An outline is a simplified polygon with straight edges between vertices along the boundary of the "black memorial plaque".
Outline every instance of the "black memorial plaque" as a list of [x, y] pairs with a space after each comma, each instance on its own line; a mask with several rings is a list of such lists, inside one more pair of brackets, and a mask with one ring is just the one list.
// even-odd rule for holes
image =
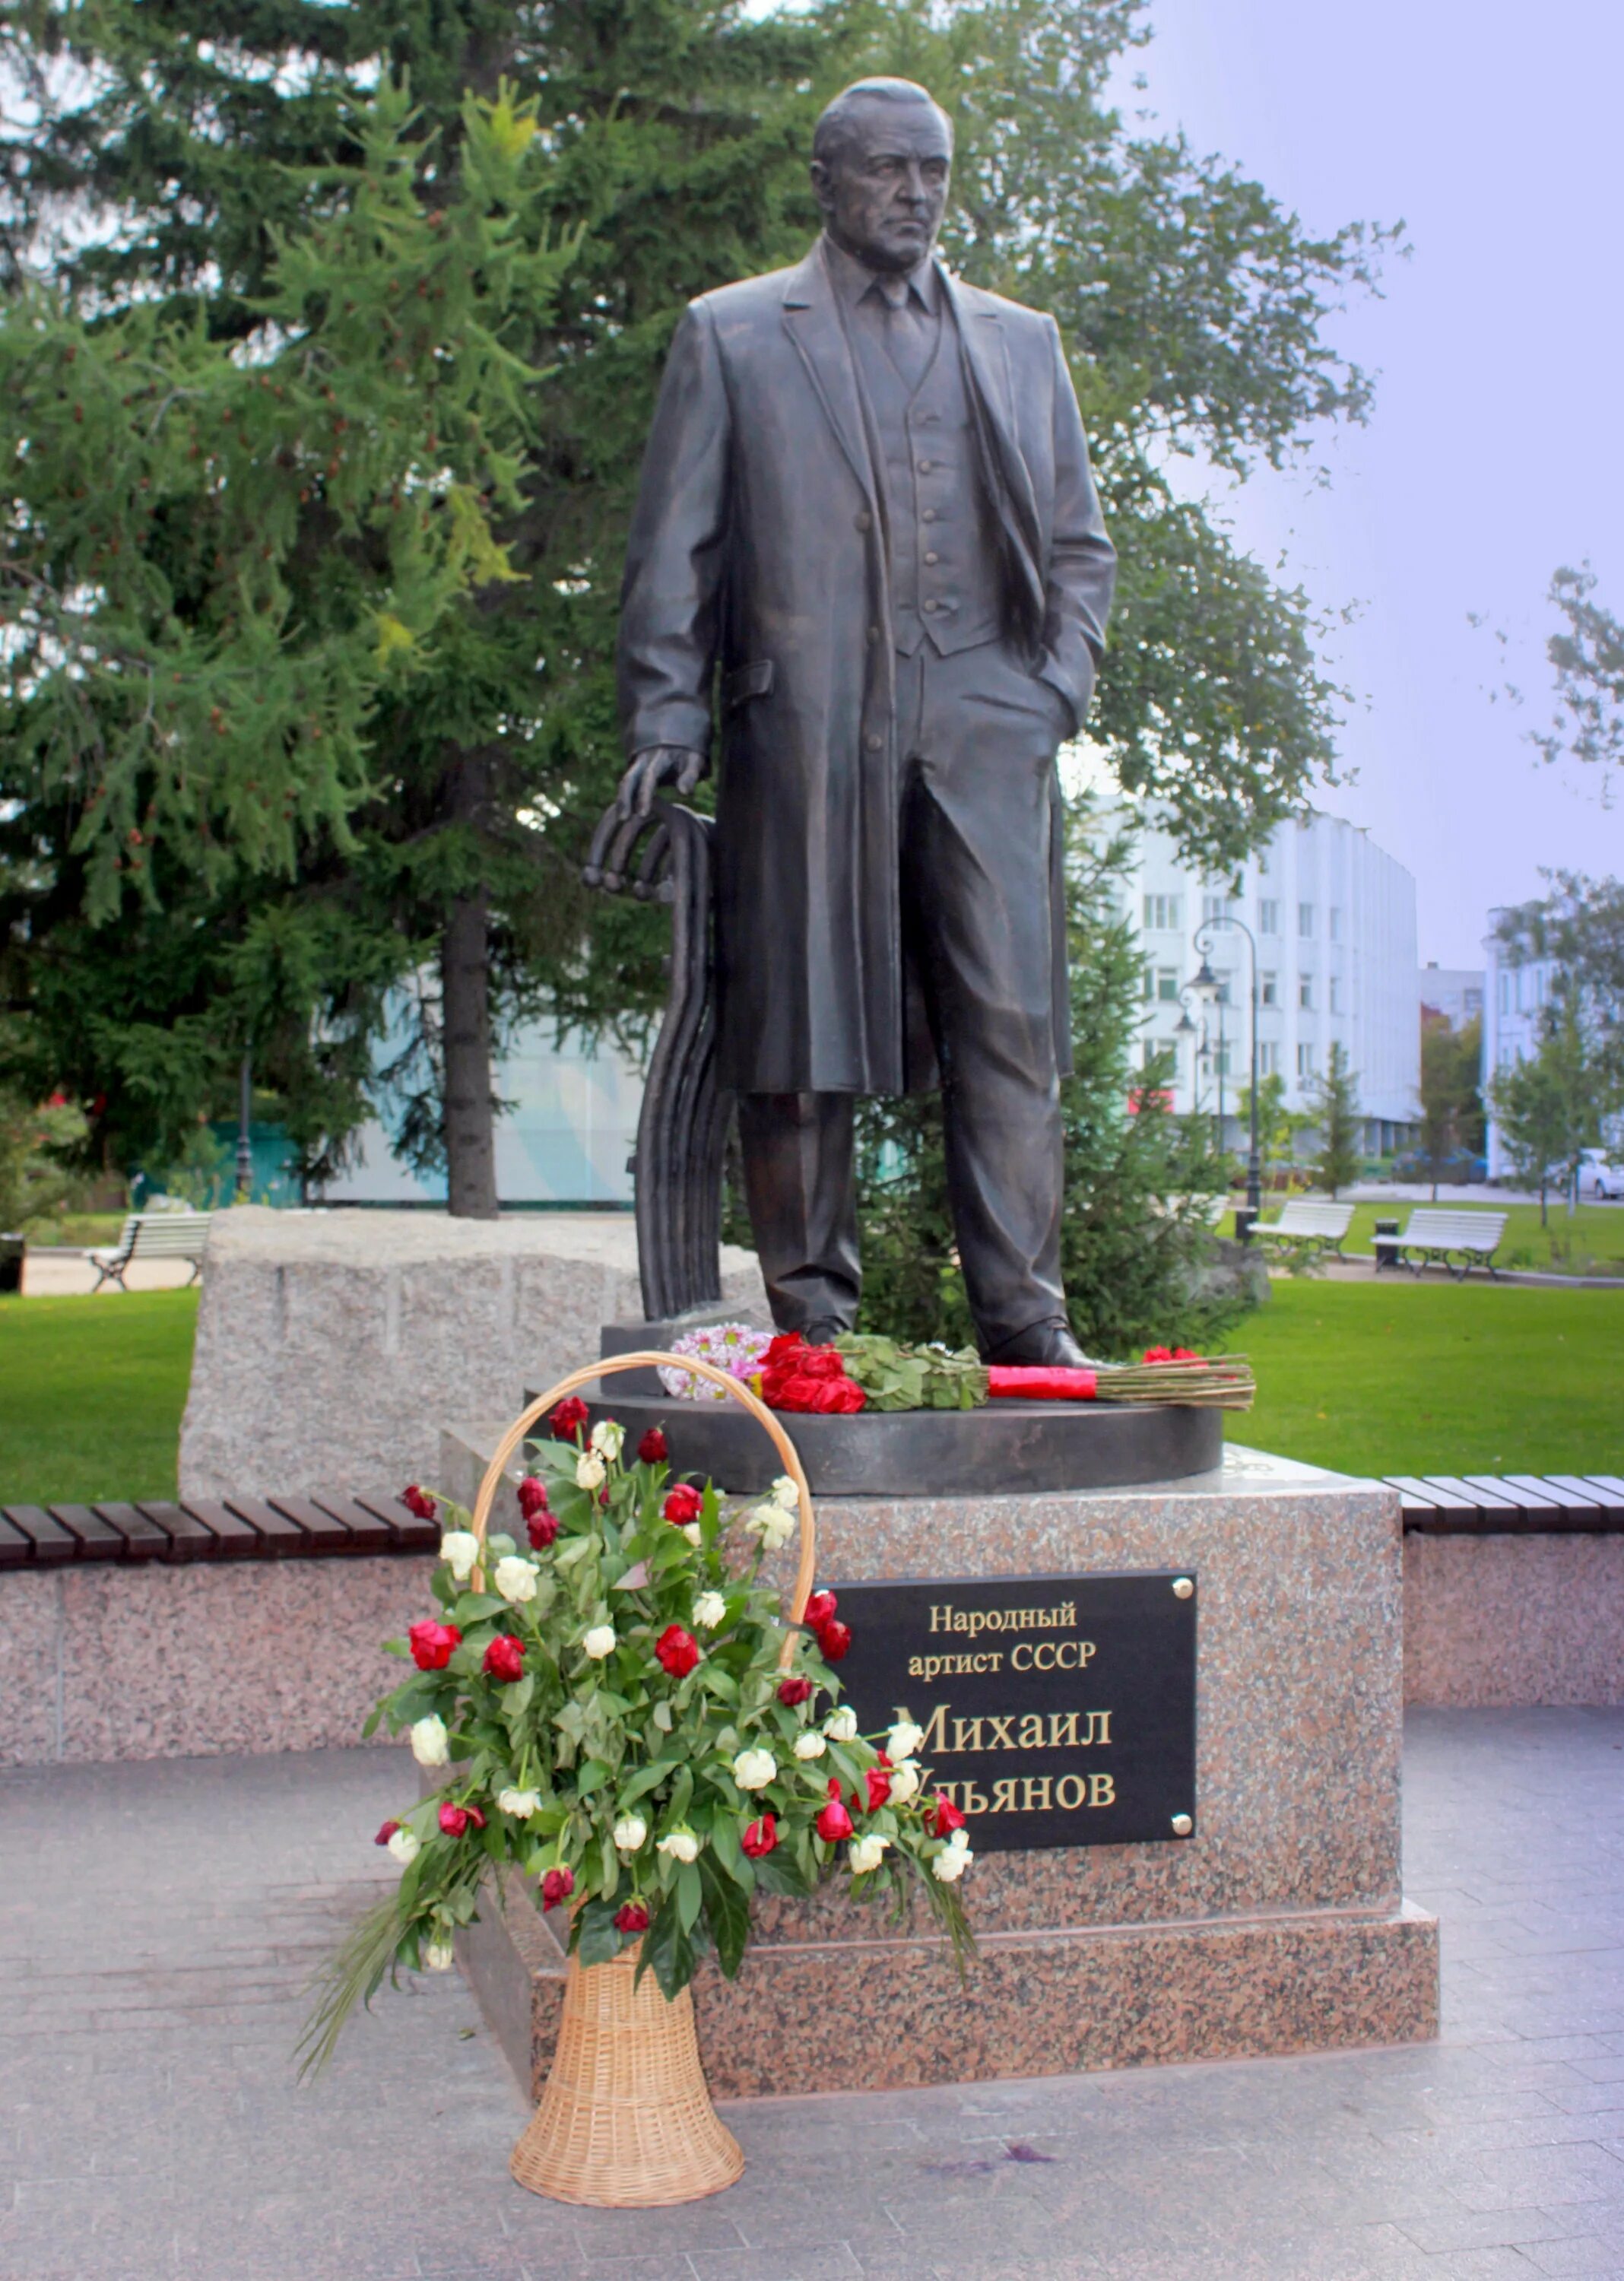
[[837, 1585], [840, 1615], [854, 1636], [839, 1674], [864, 1734], [887, 1727], [900, 1708], [927, 1733], [917, 1756], [932, 1769], [932, 1783], [966, 1812], [972, 1844], [982, 1852], [1183, 1839], [1193, 1834], [1195, 1809], [1196, 1578], [1189, 1572]]

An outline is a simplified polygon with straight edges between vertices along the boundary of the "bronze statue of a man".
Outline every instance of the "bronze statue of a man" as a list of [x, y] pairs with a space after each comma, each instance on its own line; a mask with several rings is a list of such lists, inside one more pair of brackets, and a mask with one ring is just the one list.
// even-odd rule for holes
[[690, 305], [674, 338], [649, 441], [626, 565], [620, 630], [619, 700], [629, 755], [620, 804], [646, 811], [661, 783], [690, 791], [708, 765], [718, 669], [722, 753], [715, 837], [719, 1081], [738, 1093], [747, 1203], [776, 1320], [816, 1342], [851, 1326], [861, 1292], [853, 1153], [855, 1098], [940, 1082], [958, 1250], [984, 1353], [1000, 1361], [1075, 1361], [1058, 1264], [1063, 1165], [1058, 1078], [1070, 1064], [1056, 749], [1083, 723], [1100, 658], [1115, 568], [1055, 321], [955, 280], [934, 256], [953, 156], [951, 123], [923, 88], [876, 79], [847, 88], [818, 120], [811, 171], [824, 230], [798, 266], [708, 293]]

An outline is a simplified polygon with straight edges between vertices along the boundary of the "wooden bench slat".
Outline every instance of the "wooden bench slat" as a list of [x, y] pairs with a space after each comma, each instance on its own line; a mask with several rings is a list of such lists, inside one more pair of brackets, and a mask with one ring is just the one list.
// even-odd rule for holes
[[34, 1542], [17, 1526], [0, 1513], [0, 1569], [19, 1567], [34, 1565]]
[[263, 1541], [252, 1527], [220, 1501], [189, 1498], [183, 1501], [182, 1511], [206, 1527], [215, 1538], [219, 1555], [228, 1558], [259, 1557]]
[[1558, 1482], [1554, 1478], [1520, 1473], [1504, 1478], [1509, 1489], [1523, 1488], [1566, 1510], [1594, 1512], [1600, 1509], [1593, 1493], [1572, 1489]]
[[391, 1552], [398, 1548], [393, 1523], [379, 1517], [356, 1497], [336, 1493], [322, 1493], [313, 1496], [312, 1503], [320, 1510], [344, 1523], [353, 1539], [353, 1549], [359, 1552]]
[[271, 1509], [300, 1527], [310, 1541], [304, 1550], [317, 1555], [347, 1555], [358, 1550], [352, 1534], [344, 1522], [306, 1497], [279, 1496], [269, 1500]]
[[1624, 1503], [1624, 1477], [1612, 1474], [1600, 1474], [1582, 1478], [1585, 1486]]
[[1542, 1488], [1536, 1490], [1504, 1477], [1468, 1476], [1465, 1478], [1471, 1488], [1485, 1489], [1499, 1498], [1525, 1511], [1548, 1512], [1555, 1509], [1551, 1498]]
[[91, 1510], [125, 1538], [127, 1558], [139, 1560], [168, 1557], [170, 1540], [166, 1532], [134, 1504], [122, 1502], [97, 1503]]
[[307, 1549], [306, 1533], [296, 1522], [275, 1511], [270, 1504], [260, 1499], [232, 1496], [226, 1500], [228, 1509], [253, 1529], [260, 1540], [259, 1550], [268, 1558]]
[[1425, 1477], [1428, 1486], [1435, 1486], [1473, 1504], [1478, 1510], [1516, 1510], [1513, 1501], [1479, 1483], [1474, 1484], [1457, 1476]]
[[176, 1503], [146, 1500], [140, 1502], [135, 1509], [161, 1529], [168, 1541], [167, 1550], [160, 1556], [171, 1561], [193, 1561], [216, 1558], [220, 1550], [220, 1540], [212, 1529]]
[[82, 1560], [123, 1559], [128, 1545], [123, 1535], [109, 1522], [102, 1519], [91, 1506], [75, 1504], [52, 1504], [50, 1512], [79, 1542], [78, 1558]]
[[1615, 1491], [1605, 1488], [1599, 1480], [1563, 1473], [1544, 1477], [1555, 1487], [1570, 1489], [1590, 1501], [1604, 1513], [1624, 1513], [1624, 1482]]
[[49, 1512], [37, 1506], [15, 1505], [4, 1508], [4, 1518], [32, 1543], [34, 1561], [40, 1565], [58, 1565], [78, 1559], [80, 1550], [79, 1539]]
[[1443, 1489], [1419, 1477], [1404, 1476], [1384, 1477], [1387, 1484], [1399, 1489], [1403, 1496], [1415, 1500], [1417, 1508], [1422, 1510], [1462, 1511], [1474, 1512], [1479, 1509], [1475, 1496]]
[[397, 1548], [403, 1550], [437, 1550], [442, 1532], [438, 1519], [424, 1521], [409, 1513], [398, 1499], [369, 1493], [357, 1493], [356, 1500], [365, 1510], [391, 1527]]

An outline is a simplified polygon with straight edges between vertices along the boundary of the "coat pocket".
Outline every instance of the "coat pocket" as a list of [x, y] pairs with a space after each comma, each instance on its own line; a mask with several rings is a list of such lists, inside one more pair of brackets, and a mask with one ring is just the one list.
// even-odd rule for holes
[[752, 699], [770, 693], [775, 683], [775, 665], [772, 660], [757, 660], [739, 667], [724, 677], [722, 684], [722, 700], [724, 712], [731, 712]]

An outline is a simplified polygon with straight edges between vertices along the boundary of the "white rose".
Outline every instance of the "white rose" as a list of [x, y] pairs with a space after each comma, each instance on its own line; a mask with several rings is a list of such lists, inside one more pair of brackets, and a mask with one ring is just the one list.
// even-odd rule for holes
[[511, 1604], [526, 1603], [536, 1599], [537, 1588], [537, 1567], [529, 1560], [512, 1556], [500, 1559], [497, 1566], [493, 1581], [497, 1592]]
[[613, 1836], [615, 1847], [623, 1853], [634, 1853], [641, 1848], [647, 1837], [647, 1825], [640, 1815], [631, 1813], [624, 1815], [614, 1826]]
[[774, 1480], [769, 1493], [772, 1502], [793, 1512], [799, 1508], [799, 1489], [794, 1481], [787, 1475], [780, 1475]]
[[616, 1644], [616, 1635], [614, 1627], [609, 1624], [601, 1624], [590, 1628], [584, 1636], [582, 1645], [584, 1653], [591, 1659], [600, 1660], [608, 1657], [614, 1651]]
[[606, 1478], [607, 1469], [603, 1458], [594, 1450], [588, 1450], [577, 1458], [575, 1472], [576, 1484], [584, 1490], [594, 1491], [601, 1487]]
[[624, 1428], [615, 1420], [603, 1420], [594, 1426], [590, 1435], [589, 1449], [608, 1462], [618, 1460], [624, 1441]]
[[499, 1792], [496, 1803], [500, 1811], [516, 1819], [526, 1820], [536, 1813], [540, 1802], [539, 1794], [537, 1790], [508, 1788]]
[[726, 1612], [726, 1603], [723, 1596], [714, 1590], [708, 1590], [700, 1594], [694, 1602], [692, 1620], [696, 1626], [708, 1629], [715, 1629], [723, 1621]]
[[824, 1755], [827, 1746], [824, 1736], [814, 1730], [802, 1733], [797, 1737], [793, 1747], [796, 1759], [804, 1761], [815, 1760]]
[[921, 1777], [918, 1767], [909, 1759], [893, 1767], [891, 1772], [889, 1797], [891, 1803], [898, 1805], [908, 1803], [918, 1794], [921, 1785]]
[[857, 1738], [858, 1728], [855, 1711], [848, 1705], [841, 1705], [833, 1712], [824, 1722], [824, 1731], [830, 1739], [843, 1743], [848, 1743]]
[[905, 1712], [898, 1710], [895, 1721], [889, 1731], [885, 1746], [887, 1754], [895, 1763], [913, 1758], [925, 1741], [925, 1732], [909, 1719]]
[[697, 1521], [682, 1525], [680, 1532], [691, 1547], [697, 1549], [700, 1546], [702, 1540], [702, 1530], [701, 1524]]
[[849, 1866], [855, 1874], [869, 1872], [878, 1868], [891, 1841], [887, 1836], [878, 1833], [869, 1833], [853, 1841], [848, 1849]]
[[480, 1541], [471, 1531], [453, 1530], [444, 1534], [440, 1546], [440, 1558], [450, 1568], [454, 1578], [460, 1581], [466, 1581], [480, 1557]]
[[386, 1849], [392, 1858], [404, 1867], [410, 1865], [421, 1850], [421, 1841], [413, 1830], [403, 1824], [396, 1829], [386, 1842]]
[[782, 1548], [795, 1533], [795, 1516], [776, 1504], [766, 1504], [754, 1508], [746, 1517], [744, 1525], [746, 1533], [759, 1539], [764, 1550], [770, 1553]]
[[959, 1881], [974, 1858], [968, 1841], [967, 1832], [956, 1829], [952, 1835], [946, 1849], [932, 1860], [932, 1868], [934, 1877], [940, 1882], [951, 1883]]
[[427, 1768], [449, 1764], [448, 1731], [445, 1722], [437, 1714], [431, 1714], [414, 1722], [410, 1730], [411, 1748], [418, 1763]]
[[696, 1860], [700, 1846], [700, 1839], [692, 1830], [680, 1827], [658, 1841], [656, 1850], [683, 1863], [692, 1863]]
[[771, 1751], [758, 1747], [745, 1750], [736, 1756], [732, 1764], [733, 1777], [739, 1789], [748, 1791], [762, 1790], [774, 1780], [777, 1771], [776, 1761]]
[[422, 1963], [427, 1969], [433, 1971], [449, 1971], [454, 1964], [454, 1951], [451, 1943], [445, 1941], [432, 1941], [426, 1944], [421, 1950]]

